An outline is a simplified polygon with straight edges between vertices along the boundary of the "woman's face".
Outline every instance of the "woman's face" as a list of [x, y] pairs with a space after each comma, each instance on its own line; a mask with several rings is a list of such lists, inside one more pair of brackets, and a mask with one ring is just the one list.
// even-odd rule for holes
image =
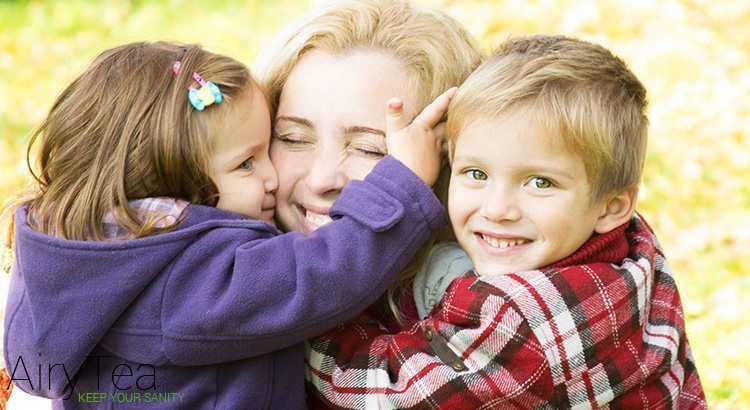
[[313, 50], [305, 54], [290, 73], [281, 94], [270, 151], [271, 159], [278, 173], [279, 185], [276, 194], [277, 203], [276, 214], [281, 227], [287, 231], [300, 231], [308, 234], [329, 221], [328, 212], [343, 188], [351, 179], [363, 179], [387, 153], [385, 137], [385, 113], [387, 99], [398, 96], [404, 100], [406, 118], [410, 120], [415, 116], [415, 98], [406, 69], [395, 57], [381, 52], [363, 50], [344, 56]]

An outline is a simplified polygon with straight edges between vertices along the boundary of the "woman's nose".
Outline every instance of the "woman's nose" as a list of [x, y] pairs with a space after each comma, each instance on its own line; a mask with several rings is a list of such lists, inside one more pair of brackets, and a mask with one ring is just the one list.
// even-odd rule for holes
[[349, 180], [343, 169], [342, 165], [343, 155], [333, 147], [319, 147], [313, 153], [313, 158], [310, 163], [305, 182], [308, 187], [313, 193], [322, 194], [333, 191], [341, 191]]

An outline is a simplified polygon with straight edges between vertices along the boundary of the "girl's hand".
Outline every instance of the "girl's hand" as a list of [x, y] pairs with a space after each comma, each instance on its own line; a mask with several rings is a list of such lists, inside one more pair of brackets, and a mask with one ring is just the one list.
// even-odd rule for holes
[[403, 163], [422, 179], [426, 184], [431, 186], [437, 179], [441, 164], [442, 145], [444, 134], [444, 123], [438, 123], [447, 110], [449, 103], [458, 88], [454, 87], [446, 91], [425, 108], [411, 123], [407, 124], [403, 115], [403, 102], [397, 98], [391, 98], [387, 104], [386, 127], [386, 138], [388, 153]]

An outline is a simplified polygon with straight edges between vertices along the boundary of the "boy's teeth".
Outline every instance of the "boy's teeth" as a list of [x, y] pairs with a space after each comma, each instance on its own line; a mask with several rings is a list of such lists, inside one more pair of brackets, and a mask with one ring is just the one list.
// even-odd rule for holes
[[332, 220], [328, 215], [324, 215], [312, 212], [308, 210], [305, 215], [306, 219], [312, 224], [318, 227], [320, 227], [332, 221]]
[[489, 244], [493, 247], [500, 248], [505, 248], [522, 244], [528, 241], [524, 239], [518, 239], [504, 240], [492, 237], [482, 234], [482, 238]]

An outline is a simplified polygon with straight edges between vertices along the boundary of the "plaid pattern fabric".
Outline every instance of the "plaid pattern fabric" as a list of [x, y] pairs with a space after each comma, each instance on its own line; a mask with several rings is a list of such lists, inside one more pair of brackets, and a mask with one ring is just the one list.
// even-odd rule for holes
[[[189, 203], [183, 200], [165, 197], [155, 197], [130, 201], [130, 205], [135, 209], [141, 221], [156, 221], [155, 227], [165, 227], [173, 225], [175, 223]], [[112, 213], [107, 213], [103, 219], [103, 226], [106, 237], [114, 239], [129, 239], [135, 236], [120, 227]]]
[[340, 408], [443, 408], [447, 409], [538, 408], [706, 408], [705, 399], [685, 333], [681, 303], [671, 271], [650, 228], [638, 217], [614, 231], [593, 238], [571, 257], [543, 270], [492, 276], [459, 278], [453, 281], [440, 304], [428, 318], [393, 336], [375, 322], [363, 320], [347, 323], [310, 342], [307, 352], [306, 378], [311, 389], [316, 390], [327, 405]]

